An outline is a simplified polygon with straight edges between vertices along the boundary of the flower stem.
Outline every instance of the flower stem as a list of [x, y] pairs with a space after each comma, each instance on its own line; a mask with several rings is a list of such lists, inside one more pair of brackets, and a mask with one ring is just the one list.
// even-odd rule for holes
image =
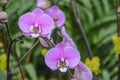
[[[26, 52], [25, 55], [17, 62], [21, 63], [29, 54], [32, 50], [39, 42], [39, 40]], [[18, 65], [18, 63], [14, 66], [13, 70], [15, 70], [15, 69]]]
[[118, 59], [118, 80], [120, 80], [120, 53], [118, 56], [119, 61]]
[[[77, 11], [76, 4], [76, 0], [71, 0], [71, 5], [74, 16], [77, 23], [79, 27], [80, 31], [82, 35], [83, 41], [84, 39], [85, 47], [86, 47], [89, 59], [92, 60], [93, 54], [92, 56], [92, 51], [88, 41], [87, 37], [85, 33], [80, 19]], [[93, 76], [95, 77], [94, 80], [97, 80], [96, 75]]]
[[3, 29], [5, 29], [2, 23], [2, 39], [4, 48], [4, 52], [7, 53], [7, 44], [5, 34], [5, 30]]
[[9, 27], [7, 22], [3, 23], [5, 24], [7, 30], [8, 36], [10, 40], [11, 42], [12, 40], [12, 39], [9, 29]]
[[55, 44], [51, 42], [48, 38], [44, 37], [40, 37], [43, 39], [50, 45], [48, 46], [55, 47]]
[[74, 78], [73, 77], [73, 76], [70, 70], [68, 69], [67, 73], [68, 73], [70, 79]]
[[16, 52], [16, 45], [17, 41], [15, 41], [14, 45], [13, 43], [15, 57], [16, 57], [16, 62], [17, 60], [18, 65], [22, 78], [22, 80], [24, 80], [24, 75], [23, 74], [21, 65], [20, 65], [18, 56]]
[[[117, 34], [119, 38], [120, 36], [120, 6], [119, 8], [120, 1], [118, 0], [116, 0], [116, 15], [117, 21], [116, 19], [117, 23], [116, 21], [117, 27]], [[118, 54], [118, 80], [120, 80], [120, 54]]]
[[13, 43], [19, 39], [19, 40], [22, 39], [23, 35], [21, 36], [20, 36], [12, 40], [12, 37], [8, 48], [7, 55], [7, 80], [11, 80], [11, 75], [10, 62], [10, 54]]
[[[30, 51], [30, 52], [26, 59], [26, 63], [29, 63], [30, 60], [32, 55], [32, 51]], [[35, 40], [34, 38], [31, 42], [31, 46], [34, 45], [35, 41]]]
[[10, 55], [11, 49], [13, 42], [14, 41], [11, 41], [9, 47], [8, 46], [7, 57], [7, 80], [11, 80], [11, 75], [10, 62]]
[[83, 29], [83, 27], [81, 23], [81, 21], [78, 15], [78, 13], [76, 9], [76, 5], [75, 7], [76, 3], [76, 0], [71, 0], [71, 5], [74, 16], [76, 21], [78, 25], [83, 38], [85, 45], [86, 48], [88, 53], [89, 58], [92, 59], [92, 53], [91, 48], [89, 44], [85, 33]]
[[[16, 39], [12, 40], [12, 38], [10, 34], [10, 32], [8, 26], [8, 22], [6, 21], [7, 22], [3, 22], [2, 25], [5, 24], [4, 30], [5, 28], [6, 27], [8, 35], [10, 41], [9, 46], [7, 51], [6, 40], [4, 31], [3, 29], [2, 36], [3, 34], [3, 38], [4, 42], [3, 40], [4, 44], [4, 47], [5, 51], [7, 54], [7, 63], [6, 61], [7, 65], [7, 80], [11, 80], [11, 75], [10, 62], [10, 54], [12, 46], [14, 42], [15, 40], [16, 42]], [[3, 6], [2, 9], [4, 11], [5, 11], [6, 5], [3, 5], [5, 3], [2, 3]], [[3, 1], [4, 1], [5, 0], [3, 0]]]

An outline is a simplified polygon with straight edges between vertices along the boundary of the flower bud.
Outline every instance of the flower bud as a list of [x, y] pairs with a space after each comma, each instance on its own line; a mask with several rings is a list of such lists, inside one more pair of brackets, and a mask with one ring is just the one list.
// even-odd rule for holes
[[46, 9], [46, 8], [50, 7], [50, 0], [37, 0], [37, 7], [42, 9]]
[[6, 22], [7, 20], [7, 13], [3, 11], [0, 11], [0, 22]]
[[120, 7], [117, 8], [117, 13], [119, 13], [120, 15]]
[[4, 8], [6, 6], [8, 2], [6, 1], [8, 0], [2, 0], [1, 6], [2, 5]]

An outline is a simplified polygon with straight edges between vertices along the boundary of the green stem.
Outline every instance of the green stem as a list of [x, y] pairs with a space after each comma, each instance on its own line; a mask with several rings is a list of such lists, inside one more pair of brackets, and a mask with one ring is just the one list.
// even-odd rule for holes
[[[39, 42], [39, 40], [26, 52], [25, 55], [17, 62], [21, 63], [29, 54], [32, 50]], [[13, 70], [13, 72], [18, 65], [18, 63], [14, 66]]]
[[23, 74], [21, 65], [20, 65], [18, 56], [16, 50], [16, 46], [15, 46], [17, 42], [16, 40], [13, 46], [14, 48], [14, 52], [18, 65], [22, 78], [22, 80], [24, 80], [24, 75]]
[[[116, 19], [117, 25], [117, 34], [119, 38], [120, 36], [120, 11], [117, 10], [120, 8], [119, 6], [120, 2], [119, 0], [116, 0], [116, 13], [117, 21]], [[118, 80], [120, 80], [120, 53], [118, 56]]]
[[78, 25], [83, 38], [85, 44], [85, 48], [86, 47], [89, 58], [92, 59], [92, 53], [91, 48], [89, 44], [88, 40], [84, 31], [83, 28], [80, 18], [79, 18], [76, 6], [76, 0], [71, 0], [71, 5], [74, 16], [76, 21]]

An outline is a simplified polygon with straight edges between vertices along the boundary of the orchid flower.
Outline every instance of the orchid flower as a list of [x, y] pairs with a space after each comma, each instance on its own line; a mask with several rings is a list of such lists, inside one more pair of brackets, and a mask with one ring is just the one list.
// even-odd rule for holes
[[57, 5], [56, 5], [52, 6], [52, 7], [47, 9], [45, 12], [46, 13], [52, 17], [55, 22], [56, 27], [59, 28], [60, 28], [64, 25], [65, 21], [65, 16], [63, 12], [61, 11]]
[[93, 76], [91, 72], [87, 66], [81, 62], [80, 61], [79, 65], [77, 65], [76, 69], [75, 67], [75, 71], [74, 75], [75, 79], [80, 80], [92, 80]]
[[37, 0], [37, 7], [42, 9], [46, 9], [47, 8], [50, 6], [50, 1], [48, 0]]
[[55, 70], [59, 69], [61, 72], [66, 72], [68, 68], [72, 69], [79, 64], [80, 56], [80, 55], [79, 51], [71, 46], [69, 46], [63, 43], [60, 43], [56, 45], [55, 48], [50, 49], [45, 56], [45, 61], [47, 65], [50, 69]]
[[25, 14], [20, 17], [19, 20], [18, 24], [20, 29], [22, 30], [23, 34], [23, 35], [28, 36], [32, 36], [34, 38], [41, 36], [45, 37], [49, 34], [50, 34], [54, 27], [54, 22], [52, 18], [48, 15], [43, 12], [44, 11], [38, 8], [35, 9], [31, 12]]

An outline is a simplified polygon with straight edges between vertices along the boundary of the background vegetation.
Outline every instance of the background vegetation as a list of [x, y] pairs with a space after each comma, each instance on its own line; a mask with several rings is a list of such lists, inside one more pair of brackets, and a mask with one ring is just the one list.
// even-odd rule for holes
[[[83, 27], [87, 37], [90, 45], [92, 49], [93, 55], [94, 56], [98, 56], [100, 59], [101, 66], [100, 67], [101, 73], [97, 76], [97, 80], [117, 80], [117, 61], [118, 61], [117, 57], [114, 53], [112, 39], [113, 36], [117, 35], [116, 32], [117, 32], [116, 28], [116, 11], [115, 0], [76, 0], [77, 2], [77, 8]], [[32, 51], [30, 56], [25, 59], [22, 63], [22, 66], [23, 70], [26, 80], [44, 80], [49, 78], [49, 80], [56, 80], [56, 72], [51, 72], [44, 62], [44, 58], [41, 54], [41, 51], [44, 49], [39, 43]], [[27, 12], [29, 12], [33, 10], [36, 6], [36, 4], [35, 0], [9, 0], [8, 5], [6, 9], [6, 11], [8, 14], [8, 18], [9, 28], [13, 37], [14, 38], [19, 35], [21, 34], [20, 30], [18, 27], [18, 20], [21, 15]], [[87, 53], [79, 28], [74, 19], [73, 13], [71, 9], [70, 0], [59, 0], [59, 7], [62, 9], [66, 16], [66, 21], [65, 26], [68, 33], [74, 41], [76, 44], [81, 54], [82, 61], [86, 61], [84, 60], [88, 57]], [[19, 43], [18, 42], [16, 46], [18, 56], [21, 57], [22, 57], [33, 44], [36, 40], [34, 40], [31, 38], [23, 38], [24, 44]], [[14, 71], [13, 78], [15, 80], [21, 80], [20, 76], [19, 69], [17, 69]], [[11, 66], [15, 65], [16, 64], [16, 60], [14, 55], [12, 52], [11, 59]], [[5, 72], [1, 71], [0, 72], [0, 80], [6, 80], [5, 77]], [[2, 46], [0, 48], [0, 55], [4, 53], [4, 50]], [[66, 74], [62, 74], [62, 77], [66, 76]], [[1, 43], [2, 45], [2, 38], [0, 38]], [[0, 30], [0, 37], [1, 35], [1, 28]], [[3, 9], [1, 8], [0, 8], [1, 11]], [[55, 2], [58, 0], [54, 0]], [[53, 2], [53, 0], [50, 1]], [[59, 32], [58, 33], [60, 36]]]

